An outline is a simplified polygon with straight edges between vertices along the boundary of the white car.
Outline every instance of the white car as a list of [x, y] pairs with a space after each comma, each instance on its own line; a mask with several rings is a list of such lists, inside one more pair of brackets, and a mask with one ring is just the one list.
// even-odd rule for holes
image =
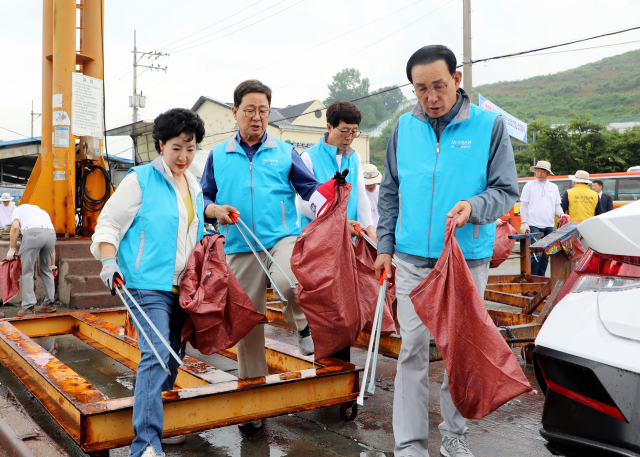
[[607, 451], [615, 455], [640, 457], [640, 200], [586, 221], [579, 225], [578, 229], [590, 248], [569, 278], [560, 296], [560, 300], [548, 317], [535, 341], [534, 364], [537, 379], [546, 396], [540, 433], [547, 440], [602, 452]]

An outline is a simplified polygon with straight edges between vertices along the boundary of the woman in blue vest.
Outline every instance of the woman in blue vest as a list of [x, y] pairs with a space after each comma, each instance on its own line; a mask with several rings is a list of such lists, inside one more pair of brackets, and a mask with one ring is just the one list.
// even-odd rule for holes
[[[364, 179], [362, 171], [361, 156], [351, 146], [352, 142], [360, 135], [359, 124], [362, 118], [360, 110], [352, 103], [348, 101], [335, 101], [326, 110], [327, 126], [327, 131], [321, 140], [312, 147], [301, 154], [301, 158], [311, 173], [315, 175], [319, 182], [325, 182], [332, 178], [337, 171], [349, 170], [346, 180], [352, 185], [347, 212], [347, 216], [352, 226], [358, 224], [366, 228], [374, 240], [377, 240], [373, 224], [370, 205], [366, 192]], [[306, 205], [302, 204], [299, 199], [300, 217], [301, 230], [315, 218]], [[352, 233], [355, 237], [356, 233], [352, 228]]]
[[[130, 292], [175, 351], [179, 352], [181, 331], [186, 315], [179, 304], [179, 285], [190, 255], [203, 234], [204, 223], [202, 190], [196, 179], [188, 170], [196, 152], [196, 144], [202, 141], [205, 132], [203, 120], [189, 109], [175, 108], [160, 115], [154, 120], [153, 135], [156, 149], [161, 155], [150, 163], [132, 168], [102, 210], [92, 239], [91, 252], [104, 265], [100, 277], [114, 295], [114, 277], [121, 277]], [[183, 441], [174, 439], [162, 440], [164, 418], [163, 414], [162, 391], [172, 390], [177, 374], [178, 364], [133, 304], [128, 302], [151, 342], [172, 373], [166, 374], [144, 338], [137, 339], [141, 355], [136, 378], [133, 413], [133, 427], [135, 438], [131, 446], [130, 457], [154, 457], [162, 454], [161, 443], [173, 443]]]

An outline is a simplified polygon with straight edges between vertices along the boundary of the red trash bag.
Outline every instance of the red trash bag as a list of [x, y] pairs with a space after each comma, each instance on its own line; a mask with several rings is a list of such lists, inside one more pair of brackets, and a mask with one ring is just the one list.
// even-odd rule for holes
[[493, 253], [492, 259], [490, 262], [490, 268], [496, 268], [504, 262], [510, 255], [515, 244], [515, 240], [509, 238], [509, 235], [516, 235], [517, 233], [516, 229], [509, 223], [504, 223], [496, 228], [496, 232]]
[[21, 262], [20, 258], [18, 256], [14, 256], [11, 260], [4, 258], [0, 264], [0, 288], [2, 300], [3, 303], [7, 303], [12, 299], [16, 297], [20, 292]]
[[508, 401], [532, 389], [518, 363], [514, 354], [501, 335], [489, 315], [476, 287], [461, 250], [455, 238], [456, 220], [448, 217], [445, 230], [445, 246], [434, 269], [410, 294], [416, 312], [433, 337], [442, 354], [449, 379], [449, 387], [454, 404], [463, 416], [469, 419], [479, 419], [489, 414]]
[[585, 252], [584, 246], [583, 245], [579, 239], [577, 239], [573, 241], [572, 250], [571, 260], [572, 262], [577, 261], [579, 261], [583, 256]]
[[225, 239], [220, 235], [205, 237], [197, 244], [188, 261], [187, 267], [180, 284], [179, 303], [188, 314], [181, 335], [182, 344], [188, 342], [202, 354], [209, 355], [233, 347], [258, 324], [268, 322], [267, 318], [257, 310], [226, 263], [223, 245]]
[[325, 214], [308, 224], [297, 239], [291, 258], [291, 268], [298, 281], [298, 302], [306, 317], [313, 337], [316, 360], [325, 358], [344, 348], [352, 346], [361, 332], [364, 322], [359, 305], [359, 293], [357, 285], [356, 261], [351, 234], [347, 220], [347, 208], [351, 184], [338, 185], [331, 205]]
[[[371, 332], [380, 288], [380, 282], [376, 279], [374, 265], [377, 254], [377, 250], [363, 238], [357, 237], [354, 247], [354, 251], [356, 259], [358, 288], [361, 310], [364, 320], [364, 325], [363, 330]], [[389, 334], [395, 332], [396, 329], [393, 317], [391, 296], [395, 295], [395, 285], [387, 287], [381, 331], [381, 334]]]

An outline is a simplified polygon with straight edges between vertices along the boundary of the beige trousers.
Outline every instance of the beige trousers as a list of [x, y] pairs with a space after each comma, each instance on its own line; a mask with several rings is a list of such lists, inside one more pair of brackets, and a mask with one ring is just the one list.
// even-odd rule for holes
[[[266, 314], [266, 297], [267, 277], [252, 251], [247, 253], [230, 254], [226, 256], [227, 263], [256, 308], [258, 312]], [[265, 376], [269, 374], [265, 354], [265, 347], [264, 324], [258, 324], [250, 333], [237, 344], [239, 370], [238, 377], [244, 379]], [[269, 270], [272, 277], [288, 301], [283, 310], [283, 316], [286, 323], [299, 331], [303, 330], [307, 325], [307, 321], [297, 302], [297, 289], [292, 289], [289, 283], [276, 266], [269, 260], [264, 252], [257, 250], [263, 262]], [[269, 252], [276, 261], [292, 280], [296, 281], [291, 269], [290, 261], [295, 242], [297, 237], [289, 236], [280, 240]]]

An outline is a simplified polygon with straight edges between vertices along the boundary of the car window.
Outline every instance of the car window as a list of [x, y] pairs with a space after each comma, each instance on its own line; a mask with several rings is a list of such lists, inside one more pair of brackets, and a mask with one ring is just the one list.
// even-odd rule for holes
[[558, 186], [560, 196], [562, 196], [564, 192], [571, 188], [572, 187], [572, 183], [570, 180], [566, 179], [567, 180], [556, 180], [550, 181], [554, 183]]
[[602, 179], [603, 185], [603, 193], [611, 195], [613, 197], [615, 196], [616, 186], [616, 179]]

